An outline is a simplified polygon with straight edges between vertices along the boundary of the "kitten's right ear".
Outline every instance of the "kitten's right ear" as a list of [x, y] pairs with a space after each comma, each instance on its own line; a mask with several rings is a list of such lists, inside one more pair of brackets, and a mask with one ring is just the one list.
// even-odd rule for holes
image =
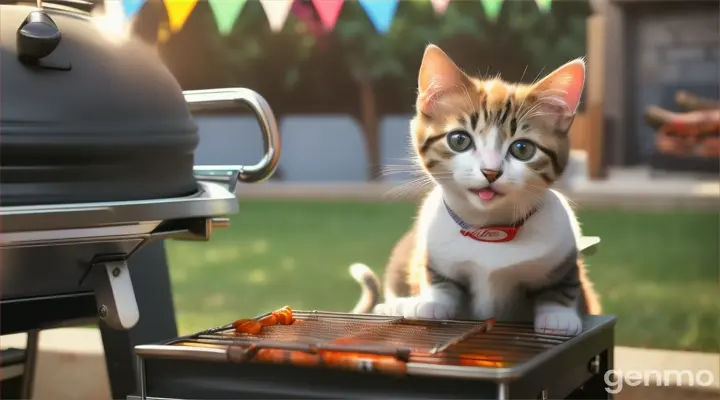
[[466, 76], [449, 57], [438, 47], [432, 44], [427, 46], [423, 56], [418, 79], [418, 97], [416, 106], [419, 112], [430, 115], [433, 108], [440, 97], [447, 93], [461, 90], [467, 81]]

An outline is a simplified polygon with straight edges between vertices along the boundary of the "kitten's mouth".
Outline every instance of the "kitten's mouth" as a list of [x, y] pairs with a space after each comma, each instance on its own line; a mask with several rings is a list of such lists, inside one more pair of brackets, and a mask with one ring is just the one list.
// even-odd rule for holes
[[496, 191], [489, 187], [484, 187], [486, 188], [476, 189], [470, 189], [468, 190], [479, 198], [484, 201], [489, 201], [495, 198], [495, 197], [502, 196], [502, 194]]

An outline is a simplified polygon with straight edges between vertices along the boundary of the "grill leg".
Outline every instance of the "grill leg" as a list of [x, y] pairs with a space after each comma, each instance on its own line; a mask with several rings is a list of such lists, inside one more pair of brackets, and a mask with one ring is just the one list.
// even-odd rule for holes
[[[7, 356], [0, 365], [0, 374], [8, 374], [0, 377], [0, 398], [5, 399], [31, 399], [33, 394], [34, 382], [37, 361], [39, 334], [39, 330], [32, 330], [27, 332], [27, 338], [25, 350], [13, 349], [7, 349], [2, 352], [2, 357]], [[21, 372], [16, 369], [22, 368]]]
[[23, 376], [21, 398], [26, 399], [31, 399], [33, 395], [34, 380], [36, 369], [39, 338], [39, 330], [32, 330], [27, 333], [27, 343], [25, 353], [26, 356], [25, 361], [25, 367]]
[[153, 343], [177, 337], [177, 330], [167, 262], [163, 241], [147, 245], [130, 258], [128, 263], [140, 316], [138, 323], [132, 329], [123, 331], [110, 328], [100, 321], [100, 326], [105, 352], [108, 373], [113, 399], [125, 399], [128, 395], [137, 392], [134, 349], [136, 345]]
[[498, 384], [497, 399], [498, 400], [508, 400], [510, 399], [509, 394], [509, 386], [507, 383], [503, 382]]

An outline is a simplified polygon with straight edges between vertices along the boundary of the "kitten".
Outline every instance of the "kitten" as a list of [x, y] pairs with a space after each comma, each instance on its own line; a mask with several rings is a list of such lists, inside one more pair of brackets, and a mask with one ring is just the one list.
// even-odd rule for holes
[[435, 182], [434, 188], [423, 202], [415, 224], [396, 245], [387, 268], [385, 303], [379, 304], [380, 281], [364, 264], [351, 265], [351, 274], [363, 286], [364, 294], [353, 312], [437, 319], [479, 319], [496, 318], [501, 321], [534, 322], [536, 331], [575, 335], [582, 331], [581, 313], [600, 314], [599, 303], [585, 272], [576, 242], [582, 235], [576, 217], [563, 196], [549, 188], [561, 175], [569, 160], [569, 130], [584, 87], [585, 65], [582, 59], [572, 60], [532, 85], [508, 83], [500, 79], [483, 80], [468, 76], [438, 47], [430, 44], [425, 51], [419, 73], [417, 112], [410, 125], [413, 146], [418, 164]]

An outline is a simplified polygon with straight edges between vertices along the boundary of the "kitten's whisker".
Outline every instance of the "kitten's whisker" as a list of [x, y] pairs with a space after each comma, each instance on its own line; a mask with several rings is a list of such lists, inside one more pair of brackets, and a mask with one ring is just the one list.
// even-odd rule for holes
[[396, 197], [394, 198], [404, 197], [409, 194], [415, 193], [426, 190], [430, 187], [433, 187], [436, 183], [434, 179], [428, 176], [424, 176], [410, 181], [404, 182], [386, 192], [384, 197]]
[[541, 75], [544, 70], [545, 67], [543, 67], [538, 73], [535, 78], [531, 83], [532, 86], [538, 82]]
[[520, 81], [522, 81], [528, 69], [529, 64], [528, 66], [527, 64], [520, 79]]
[[384, 197], [389, 198], [395, 198], [404, 197], [408, 194], [421, 190], [427, 187], [429, 183], [425, 177], [406, 182], [392, 188], [385, 193]]
[[412, 171], [387, 171], [380, 173], [381, 177], [382, 177], [405, 174], [413, 176], [421, 176], [421, 173], [416, 172]]
[[395, 168], [399, 167], [414, 168], [418, 168], [420, 167], [416, 164], [405, 163], [401, 164], [384, 164], [383, 167], [386, 168]]
[[382, 168], [383, 173], [384, 172], [416, 172], [421, 173], [424, 171], [420, 168], [407, 168], [397, 167], [393, 167], [391, 168]]
[[530, 118], [528, 115], [538, 110], [539, 106], [538, 103], [534, 103], [526, 110], [525, 110], [519, 115], [518, 120], [523, 121]]
[[[410, 162], [417, 158], [417, 156], [413, 154], [409, 154], [405, 157], [397, 157], [389, 158], [390, 161], [401, 162]], [[390, 165], [397, 165], [395, 164], [387, 164]]]
[[477, 110], [474, 104], [473, 104], [471, 96], [469, 91], [466, 86], [463, 86], [463, 88], [467, 105], [470, 108], [474, 111], [478, 111]]

